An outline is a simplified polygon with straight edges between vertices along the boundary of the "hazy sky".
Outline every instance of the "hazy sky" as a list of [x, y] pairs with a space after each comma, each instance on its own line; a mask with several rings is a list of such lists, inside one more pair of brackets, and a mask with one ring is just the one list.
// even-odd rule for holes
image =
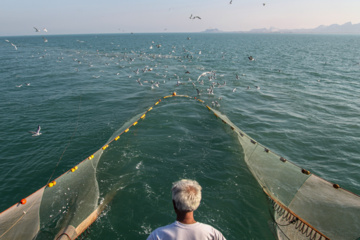
[[[274, 27], [282, 29], [314, 28], [320, 25], [343, 24], [347, 22], [360, 23], [360, 0], [233, 0], [231, 5], [229, 0], [103, 0], [99, 1], [91, 0], [36, 0], [32, 1], [26, 0], [0, 0], [0, 36], [45, 34], [44, 32], [35, 33], [33, 27], [49, 29], [47, 34], [64, 34], [150, 32], [196, 32], [211, 28], [217, 28], [224, 31], [245, 31], [256, 28], [265, 28]], [[201, 16], [201, 20], [189, 20], [190, 14]]]

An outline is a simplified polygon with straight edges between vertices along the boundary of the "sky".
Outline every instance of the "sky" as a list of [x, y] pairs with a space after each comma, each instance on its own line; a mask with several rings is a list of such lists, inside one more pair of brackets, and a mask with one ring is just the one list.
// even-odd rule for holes
[[[223, 31], [247, 31], [252, 29], [273, 27], [281, 29], [308, 29], [315, 28], [321, 25], [342, 24], [349, 22], [355, 24], [360, 23], [360, 0], [231, 0], [214, 0], [95, 0], [63, 0], [59, 1], [51, 0], [0, 0], [0, 36], [9, 36], [47, 34], [75, 34], [98, 33], [130, 33], [173, 32], [198, 32], [216, 28]], [[191, 14], [195, 16], [200, 16], [202, 20], [189, 18]], [[34, 27], [38, 28], [41, 32], [36, 33]], [[49, 31], [47, 33], [43, 32], [44, 27]]]

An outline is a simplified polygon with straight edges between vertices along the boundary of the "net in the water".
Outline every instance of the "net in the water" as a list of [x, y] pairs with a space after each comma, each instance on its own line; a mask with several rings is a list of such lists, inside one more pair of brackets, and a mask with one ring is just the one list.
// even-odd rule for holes
[[333, 184], [288, 161], [284, 158], [272, 152], [267, 148], [263, 146], [247, 135], [236, 126], [224, 115], [214, 109], [208, 108], [225, 123], [229, 125], [233, 131], [237, 134], [238, 139], [244, 151], [244, 158], [250, 170], [264, 191], [268, 196], [274, 209], [274, 221], [277, 233], [279, 239], [358, 239], [360, 235], [360, 197], [339, 187], [337, 184]]
[[[273, 210], [274, 224], [279, 239], [356, 239], [360, 236], [360, 197], [318, 177], [308, 171], [297, 166], [271, 151], [251, 138], [237, 127], [223, 114], [207, 106], [213, 113], [232, 129], [244, 151], [244, 158], [250, 170], [268, 197]], [[154, 107], [161, 102], [158, 101], [144, 113], [140, 114], [112, 136], [111, 140], [100, 149], [76, 166], [28, 197], [25, 202], [16, 204], [0, 214], [0, 240], [7, 239], [75, 239], [88, 227], [94, 222], [111, 199], [111, 194], [99, 203], [99, 190], [96, 178], [96, 169], [103, 153], [112, 141], [117, 141], [122, 133], [126, 133], [130, 127], [135, 126]], [[175, 96], [165, 96], [164, 100]], [[192, 99], [187, 96], [177, 96]], [[204, 103], [200, 100], [195, 102]]]

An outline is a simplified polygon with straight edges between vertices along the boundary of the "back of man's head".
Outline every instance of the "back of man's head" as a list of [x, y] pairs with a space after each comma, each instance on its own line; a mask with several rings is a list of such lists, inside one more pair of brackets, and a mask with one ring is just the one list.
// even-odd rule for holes
[[201, 191], [202, 189], [198, 182], [194, 180], [184, 179], [181, 180], [174, 183], [173, 182], [172, 193], [172, 198], [175, 204], [175, 207], [180, 211], [184, 212], [188, 212], [195, 211], [198, 207], [200, 205], [201, 197]]

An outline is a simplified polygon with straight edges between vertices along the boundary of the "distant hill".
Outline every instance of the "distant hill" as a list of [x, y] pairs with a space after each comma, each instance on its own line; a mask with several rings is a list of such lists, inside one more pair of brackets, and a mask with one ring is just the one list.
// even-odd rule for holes
[[[300, 33], [321, 34], [360, 34], [360, 23], [356, 24], [352, 24], [351, 22], [347, 22], [347, 23], [341, 25], [337, 24], [333, 24], [329, 26], [322, 25], [317, 27], [313, 29], [280, 29], [272, 27], [271, 28], [267, 28], [253, 29], [249, 31], [237, 31], [235, 32], [246, 33]], [[225, 32], [218, 29], [208, 29], [203, 32], [207, 33], [216, 33]]]
[[314, 29], [312, 29], [312, 32], [317, 33], [329, 33], [348, 34], [360, 34], [360, 23], [356, 24], [352, 24], [351, 22], [348, 22], [342, 25], [335, 24], [328, 26], [326, 26], [322, 25]]

